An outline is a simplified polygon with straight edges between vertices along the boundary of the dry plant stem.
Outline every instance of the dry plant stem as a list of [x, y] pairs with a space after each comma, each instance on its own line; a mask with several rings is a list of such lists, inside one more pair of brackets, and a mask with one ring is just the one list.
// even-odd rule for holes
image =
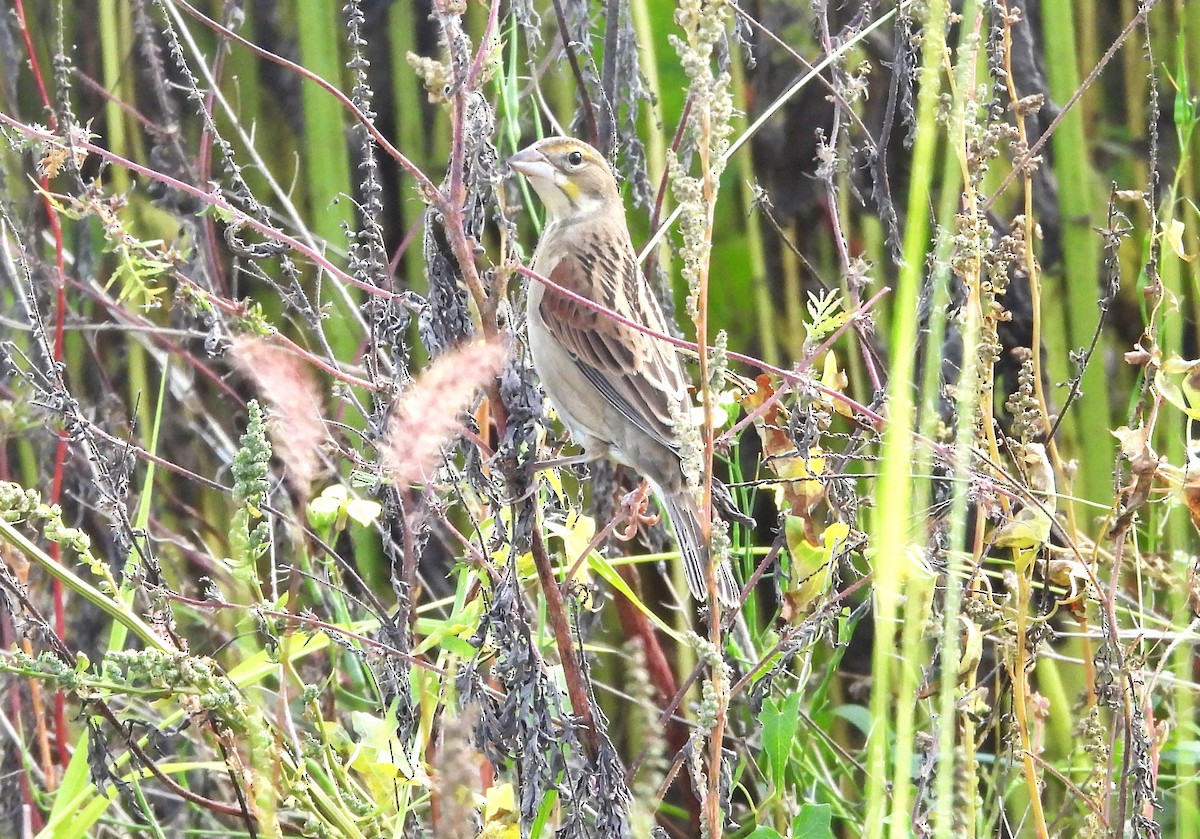
[[[482, 72], [491, 36], [496, 26], [500, 0], [492, 0], [486, 29], [466, 78], [455, 78], [452, 84], [453, 94], [450, 99], [451, 141], [450, 173], [445, 191], [434, 189], [426, 198], [442, 213], [445, 231], [466, 286], [478, 310], [483, 334], [489, 340], [501, 335], [496, 313], [504, 295], [507, 272], [494, 271], [495, 288], [489, 289], [485, 287], [475, 262], [475, 244], [468, 235], [465, 226], [466, 187], [464, 170], [466, 139], [465, 117], [468, 93], [476, 89]], [[461, 25], [461, 13], [451, 12], [445, 0], [438, 0], [436, 5], [446, 44], [453, 45], [458, 34], [465, 38]], [[506, 416], [497, 381], [493, 380], [485, 389], [499, 440], [506, 434]], [[452, 60], [449, 66], [456, 67], [458, 63]]]
[[[104, 309], [105, 314], [122, 325], [113, 328], [126, 328], [130, 333], [147, 335], [150, 340], [171, 354], [185, 360], [187, 368], [200, 374], [228, 399], [241, 401], [241, 397], [225, 378], [214, 371], [211, 366], [178, 343], [170, 341], [168, 337], [174, 334], [183, 337], [194, 337], [186, 329], [175, 332], [161, 327], [123, 305], [118, 305], [113, 298], [100, 292], [97, 288], [69, 279], [72, 289], [87, 295], [89, 299]], [[176, 278], [194, 288], [199, 288], [195, 283], [176, 273]], [[219, 298], [209, 298], [217, 305], [223, 305], [230, 302]], [[245, 307], [235, 307], [240, 313]], [[22, 326], [26, 329], [31, 329], [26, 325]]]
[[[566, 19], [561, 0], [553, 0], [552, 4], [555, 16], [560, 39], [575, 81], [576, 88], [581, 98], [581, 106], [587, 135], [584, 139], [599, 149], [599, 133], [595, 118], [595, 108], [591, 102], [590, 97], [576, 53], [572, 46], [574, 40], [568, 31]], [[608, 149], [602, 149], [602, 153], [607, 153]]]
[[237, 43], [259, 57], [282, 66], [322, 87], [350, 112], [356, 121], [364, 126], [383, 151], [391, 157], [417, 181], [420, 192], [428, 200], [437, 193], [436, 187], [423, 172], [383, 136], [350, 99], [335, 86], [304, 67], [267, 50], [242, 37], [193, 7], [185, 0], [167, 0], [221, 36]]
[[[765, 554], [746, 581], [742, 588], [738, 600], [739, 607], [744, 605], [751, 592], [753, 592], [766, 570], [774, 567], [778, 556], [785, 542], [785, 534], [781, 528], [769, 551]], [[733, 612], [727, 616], [725, 624], [727, 630], [737, 618], [737, 613]]]
[[[172, 778], [160, 769], [151, 757], [145, 752], [132, 735], [130, 727], [123, 724], [104, 701], [96, 700], [91, 703], [92, 711], [97, 711], [109, 724], [112, 729], [121, 732], [127, 746], [138, 759], [167, 790], [183, 799], [216, 813], [240, 817], [245, 821], [248, 830], [254, 835], [253, 827], [256, 817], [253, 811], [245, 805], [243, 789], [239, 783], [234, 785], [241, 806], [236, 806], [202, 796], [180, 785]], [[290, 835], [301, 835], [297, 827], [286, 828]]]
[[[819, 346], [806, 353], [804, 358], [792, 369], [797, 372], [809, 368], [814, 360], [830, 349], [833, 345], [852, 325], [857, 330], [867, 313], [891, 290], [885, 287], [856, 309], [853, 317], [849, 318], [823, 341]], [[756, 419], [762, 416], [790, 390], [792, 383], [785, 380], [780, 387], [761, 405], [746, 415], [727, 431], [717, 438], [715, 445], [721, 447], [728, 445], [739, 433]]]
[[[1031, 358], [1032, 356], [1034, 394], [1047, 431], [1051, 430], [1050, 410], [1043, 383], [1045, 378], [1042, 354], [1042, 336], [1041, 274], [1033, 251], [1034, 236], [1032, 226], [1034, 215], [1032, 170], [1027, 165], [1020, 168], [1022, 175], [1024, 229], [1023, 233], [1025, 270], [1028, 279], [1032, 317]], [[1014, 104], [1021, 101], [1011, 62], [1012, 51], [1012, 32], [1010, 19], [1006, 18], [1003, 26], [1006, 78], [1010, 101]], [[1087, 704], [1089, 708], [1096, 704], [1094, 663], [1090, 654], [1090, 642], [1085, 631], [1083, 640], [1085, 669], [1087, 674]], [[1066, 474], [1065, 467], [1054, 436], [1051, 432], [1046, 439], [1047, 449], [1056, 474]], [[1078, 529], [1073, 498], [1069, 493], [1062, 501], [1066, 501], [1065, 510], [1071, 541], [1075, 539]], [[1014, 121], [1021, 147], [1029, 147], [1024, 113], [1017, 113]], [[1048, 129], [1039, 144], [1052, 133]]]
[[594, 759], [599, 753], [599, 736], [590, 702], [585, 679], [574, 646], [572, 634], [564, 600], [557, 584], [554, 568], [544, 543], [541, 526], [533, 528], [532, 543], [532, 554], [546, 602], [547, 612], [563, 668], [567, 691], [574, 715], [581, 721], [581, 738], [590, 758]]
[[[270, 336], [270, 341], [280, 344], [295, 355], [334, 378], [345, 383], [371, 391], [390, 390], [391, 384], [382, 384], [358, 377], [338, 369], [317, 354], [305, 349], [283, 334], [276, 332]], [[173, 276], [180, 282], [187, 285], [218, 309], [236, 316], [243, 316], [247, 309], [247, 304], [232, 301], [215, 296], [178, 272], [174, 272]], [[212, 377], [217, 379], [217, 383], [233, 396], [240, 399], [234, 391], [217, 377]], [[115, 311], [120, 311], [120, 307], [114, 307]]]
[[[1041, 798], [1040, 778], [1033, 760], [1028, 713], [1029, 681], [1028, 616], [1034, 560], [1028, 557], [1022, 558], [1020, 549], [1014, 549], [1013, 556], [1017, 572], [1017, 591], [1014, 603], [1016, 631], [1014, 661], [1011, 668], [1013, 709], [1016, 720], [1023, 773], [1028, 793], [1032, 827], [1038, 839], [1049, 839]], [[982, 330], [994, 332], [993, 315], [985, 309], [981, 295], [983, 243], [972, 238], [969, 258], [962, 260], [962, 279], [968, 294], [967, 308]], [[976, 390], [982, 418], [981, 426], [990, 459], [997, 464], [1002, 460], [990, 407], [995, 401], [995, 370], [993, 364], [983, 364], [976, 369]], [[963, 168], [964, 213], [978, 213], [979, 199], [969, 167], [965, 139], [961, 134], [961, 122], [956, 122], [955, 140], [961, 149], [958, 157]], [[946, 56], [949, 84], [953, 87], [958, 76], [948, 55]], [[1012, 81], [1012, 71], [1010, 63], [1007, 67], [1010, 98], [1014, 104], [1018, 101]], [[1026, 199], [1032, 200], [1030, 172], [1025, 172]], [[975, 14], [974, 25], [977, 37], [982, 24], [982, 8]], [[1011, 42], [1006, 18], [1006, 63], [1011, 55]], [[1025, 236], [1026, 253], [1032, 269], [1031, 237]], [[1006, 516], [1010, 509], [1009, 500], [1001, 495], [1000, 502]], [[1031, 285], [1036, 286], [1036, 273], [1030, 270]], [[1040, 343], [1035, 322], [1034, 347]], [[1018, 113], [1017, 125], [1023, 125], [1023, 115]], [[1031, 204], [1026, 205], [1027, 212], [1031, 211]]]
[[[62, 362], [65, 337], [65, 323], [67, 308], [66, 293], [65, 251], [61, 222], [47, 194], [50, 184], [48, 176], [42, 175], [38, 180], [54, 244], [55, 256], [54, 291], [54, 332], [52, 356], [56, 364]], [[52, 131], [58, 131], [59, 123], [42, 75], [22, 0], [16, 0], [14, 9], [23, 40], [29, 65]], [[68, 453], [69, 437], [61, 426], [52, 431], [57, 438], [54, 454], [53, 475], [49, 502], [56, 505], [61, 501], [63, 475]], [[59, 690], [54, 693], [54, 721], [59, 765], [65, 768], [70, 763], [64, 692]], [[52, 791], [58, 786], [58, 778], [44, 746], [45, 724], [40, 700], [33, 708], [42, 745], [43, 769], [48, 790]], [[65, 598], [62, 582], [55, 578], [51, 583], [54, 612], [54, 629], [62, 638], [66, 635]], [[56, 541], [49, 545], [50, 556], [57, 562], [61, 562], [61, 547]]]
[[[288, 513], [268, 504], [262, 504], [262, 510], [288, 524], [299, 528], [312, 543], [318, 546], [323, 553], [338, 564], [344, 574], [352, 575], [362, 595], [376, 615], [382, 620], [387, 614], [387, 610], [356, 572], [333, 548], [322, 540], [312, 529]], [[182, 467], [169, 460], [130, 443], [109, 433], [97, 425], [89, 423], [87, 427], [89, 433], [121, 447], [126, 451], [140, 459], [177, 474], [205, 488], [217, 491], [227, 496], [233, 496], [231, 488]]]
[[[285, 745], [283, 732], [287, 731], [293, 734], [293, 747], [296, 742], [294, 728], [291, 724], [289, 682], [288, 675], [295, 679], [299, 695], [304, 689], [304, 682], [292, 665], [290, 655], [280, 655], [278, 665], [282, 671], [279, 677], [279, 690], [276, 699], [276, 713], [280, 728], [275, 734], [277, 748], [272, 757], [273, 783], [280, 785], [283, 768], [281, 761]], [[296, 560], [291, 563], [288, 571], [287, 612], [289, 619], [285, 621], [280, 633], [282, 638], [281, 650], [289, 650], [297, 625], [294, 620], [301, 613], [299, 605], [302, 573], [298, 563], [304, 560]]]
[[773, 648], [762, 656], [757, 664], [731, 687], [730, 692], [731, 696], [735, 696], [747, 687], [752, 681], [771, 661], [807, 624], [825, 619], [828, 614], [832, 614], [836, 605], [872, 581], [873, 575], [868, 573], [834, 597], [823, 607], [822, 611], [809, 618], [800, 626], [790, 627], [782, 633], [779, 639]]
[[[709, 274], [716, 195], [710, 151], [711, 133], [709, 108], [701, 108], [697, 117], [699, 122], [698, 155], [702, 181], [703, 204], [705, 211], [704, 245], [700, 264], [697, 269], [698, 283], [696, 302], [697, 349], [699, 354], [699, 387], [704, 414], [703, 435], [703, 459], [700, 516], [701, 539], [712, 549], [712, 488], [714, 457], [713, 401], [710, 384], [708, 339], [708, 308]], [[711, 837], [721, 836], [723, 823], [720, 792], [722, 773], [723, 742], [728, 713], [729, 687], [724, 667], [716, 666], [711, 669], [710, 676], [717, 705], [713, 727], [709, 734], [708, 791], [703, 801], [704, 811], [703, 820]], [[709, 608], [709, 642], [718, 650], [723, 649], [721, 611], [717, 594], [717, 558], [710, 557], [706, 568]]]
[[[210, 215], [204, 218], [203, 223], [205, 233], [204, 244], [209, 275], [215, 279], [214, 285], [224, 293], [228, 292], [228, 280], [218, 246], [219, 236], [215, 219]], [[205, 120], [201, 129], [198, 154], [198, 183], [209, 183], [211, 178], [215, 137], [211, 121]], [[214, 82], [204, 98], [203, 110], [208, 114], [213, 114], [225, 59], [229, 52], [228, 41], [221, 41], [216, 50], [210, 77]]]
[[[872, 334], [868, 333], [867, 321], [857, 316], [837, 330], [839, 335], [843, 332], [846, 326], [852, 324], [855, 330], [873, 392], [881, 391], [884, 387], [878, 370], [883, 364], [882, 352], [876, 343]], [[811, 276], [819, 288], [827, 293], [832, 290], [832, 286], [820, 273], [808, 258], [783, 229], [767, 205], [759, 205], [757, 209], [759, 214], [768, 224], [786, 249]], [[860, 313], [868, 311], [882, 294], [891, 293], [890, 287], [884, 287], [865, 303], [861, 303], [855, 296], [856, 311]]]
[[[453, 94], [450, 98], [451, 144], [450, 170], [446, 191], [435, 190], [433, 203], [443, 215], [447, 234], [465, 283], [479, 310], [485, 335], [490, 338], [496, 334], [495, 311], [499, 295], [490, 296], [483, 284], [476, 266], [473, 248], [465, 229], [465, 216], [463, 210], [467, 199], [464, 172], [466, 135], [465, 118], [468, 94], [474, 90], [482, 64], [483, 52], [495, 23], [498, 4], [493, 0], [488, 22], [488, 30], [481, 41], [481, 47], [466, 78], [454, 78], [452, 84]], [[436, 5], [447, 43], [452, 45], [456, 36], [462, 34], [460, 14], [448, 12], [446, 0], [438, 0]], [[451, 60], [450, 67], [457, 65]]]
[[[832, 613], [838, 603], [869, 583], [872, 579], [872, 575], [866, 575], [831, 599], [823, 608], [822, 612], [808, 619], [803, 625], [788, 627], [781, 635], [774, 647], [760, 658], [758, 663], [729, 689], [730, 697], [735, 696], [747, 687], [757, 675], [810, 623], [825, 619], [827, 613]], [[664, 725], [671, 720], [686, 694], [700, 677], [703, 666], [695, 668], [683, 682], [673, 699], [664, 709], [659, 718], [659, 724]], [[685, 754], [679, 750], [659, 789], [655, 800], [660, 801], [664, 798], [685, 758]], [[645, 756], [644, 752], [631, 764], [630, 777], [636, 774]]]
[[54, 134], [24, 123], [0, 111], [0, 122], [27, 136], [46, 143], [62, 145], [87, 151], [115, 164], [184, 192], [231, 216], [237, 224], [249, 227], [271, 239], [287, 245], [302, 254], [323, 270], [340, 280], [374, 295], [391, 300], [400, 296], [358, 279], [347, 273], [317, 251], [296, 239], [253, 218], [227, 202], [219, 193], [203, 190], [127, 159], [80, 137], [66, 140]]
[[[656, 199], [650, 219], [649, 228], [652, 235], [657, 234], [660, 226], [661, 216], [670, 182], [670, 173], [669, 168], [664, 167], [656, 195]], [[678, 153], [683, 140], [684, 134], [693, 104], [693, 96], [690, 90], [685, 99], [680, 117], [670, 147], [671, 151]], [[652, 264], [657, 251], [651, 251], [647, 255], [645, 264], [648, 270]]]
[[1145, 0], [1140, 4], [1138, 13], [1122, 30], [1084, 80], [1038, 139], [1020, 158], [1015, 161], [1011, 172], [1007, 175], [980, 210], [985, 213], [992, 208], [994, 203], [1012, 183], [1019, 173], [1025, 170], [1051, 136], [1068, 113], [1098, 79], [1102, 71], [1107, 67], [1123, 44], [1146, 19], [1149, 14], [1158, 4], [1159, 0]]
[[488, 56], [492, 49], [491, 40], [498, 27], [499, 11], [503, 0], [490, 0], [488, 17], [484, 31], [480, 38], [479, 45], [468, 74], [468, 84], [473, 88], [478, 87]]
[[[85, 709], [102, 717], [111, 727], [113, 731], [119, 732], [126, 745], [141, 764], [170, 791], [182, 798], [214, 812], [229, 815], [240, 816], [248, 820], [255, 818], [249, 810], [204, 797], [181, 786], [161, 770], [150, 756], [141, 748], [133, 734], [133, 728], [122, 723], [104, 700], [95, 698], [87, 699], [79, 698]], [[40, 611], [26, 596], [24, 591], [5, 585], [6, 577], [0, 575], [0, 587], [5, 588], [37, 625], [46, 628], [45, 637], [54, 655], [69, 667], [75, 666], [75, 657], [61, 637], [53, 631]], [[169, 654], [179, 652], [167, 644], [165, 640], [159, 646], [161, 651]]]
[[[374, 650], [382, 655], [394, 658], [443, 678], [447, 678], [451, 675], [448, 671], [433, 664], [422, 657], [414, 656], [376, 639], [307, 615], [262, 608], [253, 608], [235, 603], [196, 599], [158, 588], [147, 588], [152, 592], [174, 602], [204, 611], [241, 611], [304, 627], [316, 633], [335, 635]], [[486, 688], [495, 698], [500, 698], [500, 693]]]
[[[812, 73], [815, 80], [829, 92], [831, 101], [837, 104], [840, 110], [854, 125], [861, 133], [866, 150], [873, 155], [878, 153], [878, 147], [870, 130], [860, 116], [837, 88], [794, 48], [751, 14], [747, 12], [737, 3], [730, 3], [732, 10], [779, 49], [799, 64], [807, 73]], [[827, 57], [835, 52], [829, 38], [827, 21], [822, 20], [822, 36], [824, 53]], [[828, 66], [823, 62], [821, 67]]]
[[1125, 552], [1126, 527], [1120, 527], [1113, 534], [1114, 542], [1113, 557], [1108, 590], [1101, 603], [1106, 612], [1105, 624], [1109, 627], [1111, 653], [1116, 660], [1115, 664], [1120, 677], [1130, 683], [1122, 693], [1123, 723], [1122, 727], [1123, 746], [1121, 759], [1122, 765], [1120, 775], [1113, 775], [1111, 763], [1115, 755], [1115, 748], [1109, 748], [1109, 777], [1119, 777], [1121, 781], [1118, 790], [1117, 808], [1109, 822], [1121, 828], [1125, 825], [1127, 813], [1133, 729], [1133, 715], [1131, 705], [1134, 691], [1116, 635], [1117, 620], [1116, 609], [1117, 594]]
[[[742, 134], [732, 140], [722, 155], [722, 163], [726, 162], [738, 151], [794, 96], [823, 70], [864, 40], [894, 17], [900, 9], [908, 9], [914, 0], [898, 0], [896, 7], [882, 14], [859, 32], [857, 36], [840, 45], [835, 54], [827, 55], [807, 73], [771, 102]], [[639, 259], [656, 248], [669, 227], [676, 221], [682, 209], [677, 205], [665, 222], [657, 227], [639, 252]]]
[[1023, 561], [1015, 555], [1019, 549], [1014, 549], [1014, 562], [1018, 564], [1016, 608], [1016, 633], [1014, 663], [1012, 672], [1013, 692], [1012, 702], [1017, 725], [1022, 764], [1030, 800], [1031, 818], [1038, 839], [1050, 839], [1042, 806], [1038, 773], [1034, 764], [1028, 716], [1028, 701], [1029, 689], [1028, 680], [1029, 666], [1027, 636], [1029, 626], [1027, 607], [1031, 600], [1031, 577], [1035, 562]]
[[1068, 777], [1038, 755], [1033, 755], [1033, 760], [1047, 772], [1052, 775], [1076, 796], [1089, 810], [1100, 818], [1102, 826], [1107, 828], [1109, 824], [1107, 817], [1102, 808], [1086, 793]]
[[[1051, 428], [1049, 404], [1043, 385], [1042, 334], [1041, 275], [1033, 250], [1035, 237], [1033, 227], [1034, 213], [1032, 168], [1017, 161], [1014, 165], [1014, 173], [1020, 169], [1022, 176], [1024, 228], [1023, 232], [1025, 269], [1029, 285], [1032, 316], [1031, 352], [1032, 356], [1034, 392], [1047, 433]], [[1021, 100], [1015, 85], [1015, 77], [1011, 63], [1012, 49], [1011, 23], [1006, 16], [1003, 28], [1004, 38], [1006, 78], [1009, 97], [1014, 106]], [[1048, 452], [1057, 475], [1066, 474], [1054, 435], [1049, 434], [1046, 441]], [[1021, 147], [1028, 148], [1025, 114], [1017, 113], [1014, 121]], [[1066, 496], [1066, 511], [1071, 533], [1077, 533], [1073, 498]], [[1049, 129], [1039, 143], [1051, 134]], [[1024, 25], [1032, 25], [1027, 20]], [[1027, 155], [1022, 161], [1030, 159]]]
[[656, 803], [664, 800], [682, 766], [684, 761], [687, 757], [687, 752], [684, 750], [679, 750], [676, 754], [669, 769], [664, 775], [663, 779], [656, 792], [654, 799]]
[[[837, 209], [837, 193], [832, 175], [824, 184], [828, 206], [828, 218], [838, 255], [841, 268], [845, 274], [849, 274], [850, 260], [846, 238]], [[842, 131], [843, 113], [852, 110], [836, 92], [832, 98], [834, 104], [832, 122], [827, 141], [828, 145], [836, 151]], [[826, 55], [834, 55], [834, 48], [830, 34], [827, 5], [822, 3], [818, 23], [822, 52]], [[859, 303], [857, 289], [851, 289], [852, 300]], [[870, 356], [864, 353], [864, 359]], [[869, 138], [871, 132], [866, 132]]]

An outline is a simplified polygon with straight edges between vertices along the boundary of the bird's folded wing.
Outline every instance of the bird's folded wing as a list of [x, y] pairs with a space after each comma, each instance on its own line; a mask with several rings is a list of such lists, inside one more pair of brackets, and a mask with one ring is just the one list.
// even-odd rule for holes
[[[677, 448], [671, 404], [686, 408], [686, 390], [682, 370], [674, 347], [580, 303], [551, 287], [546, 287], [541, 305], [542, 318], [551, 333], [579, 367], [583, 374], [617, 410], [649, 435], [671, 448]], [[635, 262], [632, 251], [614, 257], [580, 243], [556, 264], [548, 276], [555, 284], [658, 332], [665, 331], [664, 319]]]

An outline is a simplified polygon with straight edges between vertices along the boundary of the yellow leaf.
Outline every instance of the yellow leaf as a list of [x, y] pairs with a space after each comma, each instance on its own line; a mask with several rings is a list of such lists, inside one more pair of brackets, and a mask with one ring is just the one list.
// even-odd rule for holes
[[785, 593], [790, 607], [795, 613], [807, 614], [813, 605], [827, 589], [832, 572], [835, 552], [844, 544], [851, 530], [845, 523], [833, 523], [821, 535], [822, 545], [818, 546], [810, 543], [806, 537], [804, 519], [794, 516], [788, 516], [785, 522], [785, 537], [791, 562], [789, 567], [792, 588]]
[[1051, 519], [1037, 508], [1025, 507], [1015, 516], [996, 530], [993, 537], [993, 543], [998, 547], [1003, 547], [1030, 550], [1039, 548], [1048, 542], [1051, 528]]
[[543, 479], [547, 483], [557, 499], [560, 503], [565, 505], [567, 502], [566, 494], [562, 482], [561, 475], [558, 469], [547, 469], [543, 471]]
[[1155, 379], [1154, 386], [1165, 399], [1192, 419], [1200, 421], [1200, 361], [1183, 359], [1177, 355], [1173, 355], [1164, 362]]
[[566, 554], [568, 561], [572, 563], [582, 556], [596, 534], [596, 523], [592, 517], [580, 514], [575, 510], [571, 508], [564, 523], [548, 522], [545, 527], [551, 534], [560, 537], [563, 541]]
[[510, 814], [514, 811], [515, 803], [514, 791], [512, 785], [507, 783], [502, 783], [491, 787], [486, 791], [483, 811], [484, 819], [489, 821], [499, 816]]
[[1184, 223], [1178, 219], [1173, 219], [1164, 226], [1163, 233], [1164, 238], [1168, 245], [1178, 258], [1189, 263], [1195, 260], [1195, 255], [1187, 254], [1183, 239], [1185, 228]]
[[983, 635], [978, 625], [971, 619], [964, 615], [959, 615], [959, 621], [963, 629], [959, 661], [957, 671], [960, 682], [976, 670], [982, 658], [983, 646]]
[[[832, 350], [825, 354], [821, 383], [827, 388], [838, 393], [842, 393], [848, 384], [848, 378], [845, 372], [841, 370], [838, 365], [836, 355]], [[854, 411], [844, 400], [836, 399], [823, 395], [823, 400], [835, 411], [847, 417], [852, 417]]]
[[993, 535], [993, 541], [996, 546], [1014, 548], [1020, 551], [1036, 551], [1049, 541], [1057, 500], [1054, 473], [1044, 446], [1037, 443], [1028, 443], [1023, 447], [1020, 460], [1027, 487], [1037, 495], [1037, 504], [1031, 499], [1015, 516], [998, 528]]

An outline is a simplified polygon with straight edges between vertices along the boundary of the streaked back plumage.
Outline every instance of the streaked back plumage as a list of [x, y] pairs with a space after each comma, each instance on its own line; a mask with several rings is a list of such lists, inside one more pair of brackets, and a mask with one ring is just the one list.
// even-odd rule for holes
[[[638, 265], [614, 174], [602, 155], [584, 142], [555, 136], [534, 144], [511, 159], [514, 168], [526, 175], [548, 209], [548, 221], [533, 260], [532, 269], [569, 293], [533, 281], [527, 295], [527, 324], [533, 360], [547, 394], [574, 439], [591, 455], [607, 457], [634, 469], [650, 482], [672, 521], [678, 539], [691, 595], [701, 602], [707, 598], [706, 570], [709, 551], [703, 536], [698, 502], [682, 471], [676, 423], [689, 417], [692, 406], [682, 365], [675, 347], [576, 300], [574, 294], [658, 333], [667, 333], [666, 319]], [[736, 601], [737, 589], [728, 568], [721, 565], [717, 574], [719, 600], [728, 604]]]

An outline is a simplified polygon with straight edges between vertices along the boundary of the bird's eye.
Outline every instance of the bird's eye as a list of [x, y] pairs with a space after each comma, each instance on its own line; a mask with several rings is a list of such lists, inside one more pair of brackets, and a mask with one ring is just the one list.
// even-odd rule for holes
[[566, 157], [568, 164], [575, 167], [582, 165], [583, 161], [583, 154], [577, 150], [569, 153]]

